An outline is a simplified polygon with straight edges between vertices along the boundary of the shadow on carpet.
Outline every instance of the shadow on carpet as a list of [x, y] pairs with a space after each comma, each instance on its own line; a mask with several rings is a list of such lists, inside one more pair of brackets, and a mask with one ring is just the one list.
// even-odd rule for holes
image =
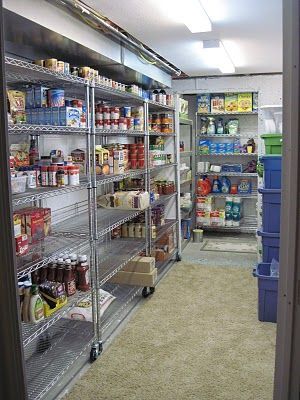
[[271, 400], [273, 383], [276, 324], [262, 323], [257, 320], [257, 282], [252, 276], [250, 268], [237, 269], [226, 267], [207, 267], [180, 262], [175, 266], [157, 288], [153, 297], [146, 300], [133, 317], [124, 330], [78, 382], [64, 400], [86, 399], [93, 400], [252, 400], [258, 399]]

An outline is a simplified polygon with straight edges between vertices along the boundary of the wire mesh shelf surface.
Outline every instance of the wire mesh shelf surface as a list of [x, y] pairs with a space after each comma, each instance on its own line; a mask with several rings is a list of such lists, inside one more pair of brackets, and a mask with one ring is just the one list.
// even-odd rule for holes
[[177, 163], [166, 163], [166, 164], [150, 167], [150, 172], [153, 172], [158, 171], [165, 168], [173, 167], [177, 166]]
[[231, 116], [231, 115], [235, 116], [252, 115], [258, 115], [258, 113], [257, 111], [245, 112], [227, 112], [223, 111], [225, 112], [206, 113], [197, 113], [198, 116], [212, 116], [216, 115]]
[[171, 199], [176, 197], [177, 196], [177, 192], [174, 193], [166, 195], [160, 195], [160, 197], [158, 199], [151, 203], [151, 208], [155, 207], [156, 206], [161, 204], [165, 204], [167, 202]]
[[44, 336], [41, 336], [30, 345], [26, 347], [27, 357], [25, 352], [25, 367], [27, 378], [28, 394], [29, 400], [38, 400], [43, 398], [75, 363], [78, 359], [90, 350], [89, 348], [94, 336], [93, 331], [93, 326], [91, 322], [62, 319], [51, 327]]
[[9, 134], [27, 134], [60, 135], [85, 135], [88, 133], [88, 129], [84, 128], [78, 128], [66, 126], [42, 125], [18, 124], [9, 124], [8, 129]]
[[167, 219], [166, 221], [165, 219], [165, 224], [158, 227], [157, 232], [156, 238], [153, 239], [153, 241], [154, 243], [160, 239], [164, 234], [173, 228], [177, 225], [177, 221], [174, 219]]
[[96, 128], [95, 131], [96, 135], [103, 136], [134, 136], [136, 137], [145, 136], [145, 131], [139, 130], [132, 130], [106, 129], [102, 129]]
[[255, 158], [259, 155], [256, 153], [227, 153], [205, 154], [197, 153], [198, 156], [205, 157], [255, 157]]
[[114, 239], [105, 243], [99, 243], [97, 247], [98, 257], [99, 281], [99, 285], [103, 285], [114, 275], [119, 271], [130, 261], [135, 257], [139, 255], [145, 248], [145, 239], [140, 239], [134, 238], [130, 239], [119, 238], [121, 239]]
[[174, 107], [172, 106], [164, 105], [160, 103], [150, 100], [148, 100], [149, 108], [149, 112], [156, 111], [163, 111], [165, 110], [170, 111], [174, 111]]
[[106, 175], [102, 175], [98, 177], [97, 178], [97, 186], [100, 186], [104, 184], [120, 181], [127, 178], [131, 178], [136, 177], [140, 175], [144, 175], [146, 171], [144, 170], [146, 169], [134, 169], [126, 171], [122, 174]]
[[176, 136], [175, 133], [166, 133], [154, 131], [150, 131], [149, 134], [151, 136], [159, 136], [170, 137], [174, 137]]
[[240, 177], [246, 177], [257, 178], [259, 174], [255, 173], [237, 172], [218, 172], [220, 173], [212, 172], [199, 172], [195, 175], [199, 176], [203, 175], [214, 176], [230, 176], [235, 177], [233, 176]]

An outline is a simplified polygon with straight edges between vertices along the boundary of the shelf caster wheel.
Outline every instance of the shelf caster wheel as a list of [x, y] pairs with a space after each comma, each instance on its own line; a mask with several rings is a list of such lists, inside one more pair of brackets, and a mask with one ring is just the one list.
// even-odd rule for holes
[[155, 291], [155, 287], [150, 287], [150, 294], [154, 294]]
[[182, 257], [181, 254], [177, 253], [176, 257], [176, 261], [178, 262], [182, 261]]
[[93, 347], [92, 349], [91, 347], [90, 356], [90, 361], [91, 363], [97, 360], [98, 357], [98, 353], [97, 349]]
[[145, 299], [146, 298], [149, 296], [148, 289], [147, 287], [144, 287], [142, 291], [142, 295]]
[[103, 351], [103, 344], [100, 340], [99, 345], [99, 356]]

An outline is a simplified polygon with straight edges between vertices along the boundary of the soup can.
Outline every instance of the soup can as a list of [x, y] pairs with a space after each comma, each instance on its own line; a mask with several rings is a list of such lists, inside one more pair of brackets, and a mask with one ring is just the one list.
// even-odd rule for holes
[[54, 58], [50, 58], [52, 59], [46, 59], [45, 62], [45, 67], [53, 71], [57, 71], [57, 64], [58, 60]]
[[62, 107], [65, 105], [65, 101], [64, 90], [62, 89], [49, 89], [48, 92], [48, 101], [49, 107]]

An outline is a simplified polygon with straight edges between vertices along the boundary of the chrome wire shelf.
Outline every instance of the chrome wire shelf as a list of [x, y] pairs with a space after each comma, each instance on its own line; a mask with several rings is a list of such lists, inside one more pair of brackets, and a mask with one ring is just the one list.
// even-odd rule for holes
[[198, 139], [199, 138], [206, 139], [204, 138], [216, 139], [220, 138], [225, 139], [233, 139], [237, 138], [244, 139], [248, 139], [250, 135], [251, 136], [257, 136], [257, 134], [249, 131], [250, 132], [244, 132], [241, 134], [232, 135], [230, 134], [197, 134]]
[[238, 226], [230, 226], [232, 227], [226, 226], [203, 226], [202, 228], [205, 232], [205, 230], [222, 231], [231, 231], [243, 233], [256, 233], [257, 229], [257, 217], [255, 216], [249, 216], [242, 219], [241, 218], [240, 225]]
[[161, 204], [165, 204], [167, 202], [171, 199], [176, 197], [177, 196], [177, 192], [167, 195], [160, 195], [160, 197], [152, 203], [151, 204], [151, 208], [155, 207], [156, 206]]
[[137, 169], [132, 170], [129, 170], [122, 174], [110, 175], [102, 175], [98, 177], [97, 178], [97, 186], [100, 186], [106, 184], [120, 181], [127, 178], [133, 178], [145, 174], [145, 170], [143, 169]]
[[8, 127], [8, 131], [10, 135], [19, 134], [32, 134], [55, 135], [85, 135], [88, 133], [88, 129], [84, 128], [77, 128], [65, 126], [41, 125], [17, 124], [10, 124]]
[[124, 130], [106, 129], [102, 129], [96, 128], [95, 131], [96, 135], [101, 136], [131, 136], [138, 137], [145, 136], [146, 132], [141, 130]]
[[164, 105], [160, 103], [150, 100], [148, 100], [149, 108], [149, 112], [156, 111], [162, 111], [164, 110], [173, 111], [175, 110], [174, 107], [166, 105]]
[[253, 191], [249, 194], [229, 194], [231, 193], [225, 194], [211, 193], [206, 196], [209, 197], [220, 198], [233, 197], [239, 197], [244, 199], [248, 199], [257, 198], [258, 194], [257, 195], [257, 191], [251, 190]]
[[253, 111], [251, 112], [225, 112], [207, 113], [197, 113], [197, 115], [206, 116], [222, 115], [227, 116], [235, 116], [252, 115], [258, 115], [258, 113], [257, 111]]
[[67, 186], [58, 188], [48, 187], [41, 187], [34, 189], [27, 189], [26, 192], [12, 195], [12, 202], [13, 206], [18, 206], [33, 202], [38, 200], [42, 200], [61, 195], [82, 190], [87, 188], [88, 184], [87, 180], [81, 180], [80, 185], [78, 186]]
[[41, 336], [25, 349], [25, 359], [26, 353], [30, 353], [25, 362], [25, 369], [27, 377], [28, 393], [29, 400], [41, 400], [53, 388], [62, 377], [76, 362], [82, 356], [87, 360], [91, 344], [93, 340], [93, 326], [91, 322], [70, 320], [62, 318], [56, 325], [51, 327], [44, 336]]
[[150, 167], [150, 172], [153, 172], [158, 171], [165, 168], [173, 167], [177, 166], [177, 163], [168, 163], [166, 164], [160, 165], [152, 167]]
[[[141, 253], [145, 249], [146, 245], [144, 239], [128, 238], [122, 238], [118, 239], [114, 239], [106, 243], [99, 243], [97, 247], [98, 257], [99, 262], [98, 266], [99, 272], [99, 286], [103, 285], [119, 271], [130, 261]], [[112, 253], [114, 255], [112, 258]]]
[[176, 247], [175, 249], [173, 249], [166, 260], [162, 261], [156, 262], [156, 267], [158, 270], [158, 275], [160, 275], [164, 274], [165, 271], [164, 270], [172, 260], [177, 250], [176, 251]]
[[89, 242], [86, 237], [77, 237], [77, 238], [65, 236], [58, 236], [53, 235], [45, 237], [45, 239], [31, 246], [30, 244], [29, 253], [23, 256], [16, 256], [17, 264], [17, 277], [20, 279], [33, 272], [41, 268], [49, 263], [60, 254], [66, 255], [79, 250], [83, 251], [88, 249]]
[[38, 337], [45, 332], [58, 321], [68, 312], [74, 307], [75, 307], [77, 303], [89, 296], [90, 291], [84, 292], [77, 291], [74, 295], [68, 298], [68, 303], [63, 307], [59, 310], [55, 312], [52, 316], [48, 317], [41, 321], [37, 324], [27, 323], [22, 323], [23, 346], [26, 347], [34, 340]]
[[151, 136], [159, 136], [170, 137], [174, 137], [176, 136], [175, 133], [165, 133], [154, 131], [150, 131], [149, 134]]
[[258, 157], [258, 154], [256, 153], [232, 153], [214, 154], [205, 154], [197, 153], [196, 155], [203, 157], [238, 157]]
[[[102, 84], [96, 83], [94, 84], [95, 90], [95, 96], [96, 100], [107, 101], [112, 102], [116, 104], [124, 105], [125, 104], [140, 105], [143, 103], [144, 99], [140, 96], [133, 93], [128, 92], [113, 88], [107, 86]], [[122, 104], [119, 103], [121, 100]]]
[[236, 172], [218, 172], [220, 173], [212, 172], [199, 172], [195, 175], [199, 176], [203, 175], [214, 176], [230, 176], [235, 177], [233, 176], [240, 177], [246, 177], [257, 178], [259, 174], [255, 173]]

